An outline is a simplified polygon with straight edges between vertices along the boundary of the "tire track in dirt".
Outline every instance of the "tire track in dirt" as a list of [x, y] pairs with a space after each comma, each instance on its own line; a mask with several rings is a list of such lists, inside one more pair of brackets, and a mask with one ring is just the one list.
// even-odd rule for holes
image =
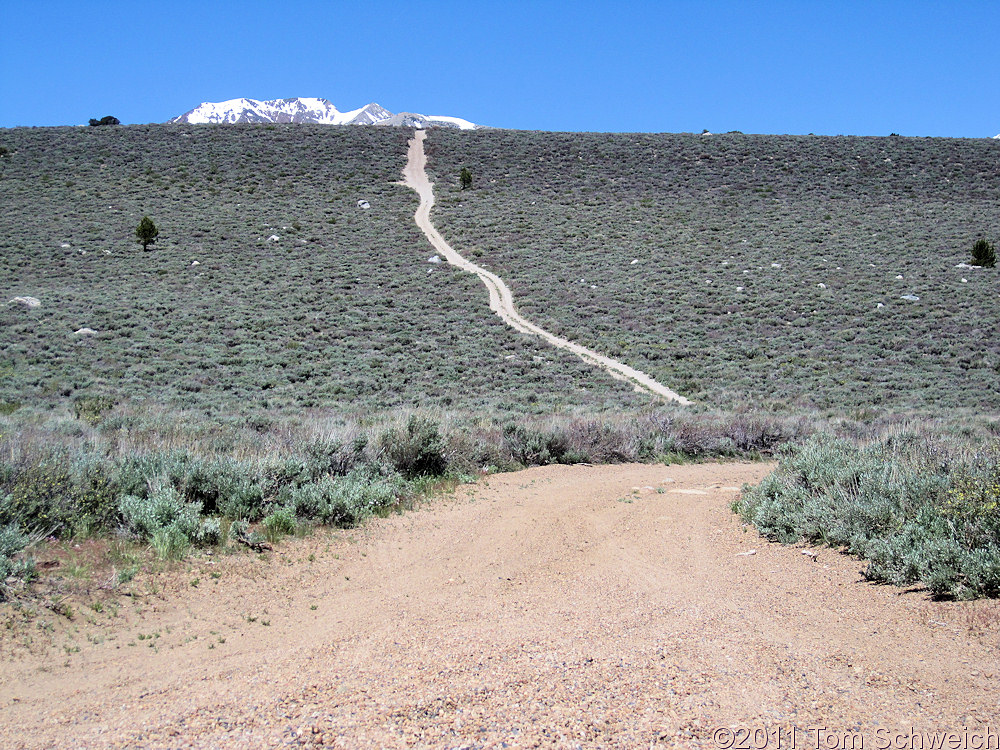
[[[58, 616], [58, 632], [0, 630], [0, 748], [187, 748], [199, 750], [257, 747], [424, 748], [571, 748], [764, 747], [735, 738], [738, 727], [797, 730], [797, 745], [771, 734], [767, 748], [930, 747], [929, 742], [878, 743], [878, 733], [996, 728], [1000, 667], [996, 602], [945, 602], [860, 580], [858, 561], [828, 549], [803, 550], [767, 542], [741, 524], [728, 507], [742, 483], [761, 481], [773, 464], [704, 464], [684, 465], [547, 466], [480, 479], [407, 514], [375, 519], [358, 530], [319, 530], [305, 539], [286, 539], [267, 555], [196, 555], [117, 596], [101, 614], [76, 599], [74, 621]], [[864, 742], [827, 742], [810, 729], [818, 726], [864, 734]], [[38, 624], [53, 619], [39, 603]]]
[[419, 129], [409, 142], [408, 161], [403, 171], [404, 184], [418, 193], [421, 201], [414, 217], [417, 225], [425, 234], [432, 245], [449, 263], [480, 278], [488, 290], [491, 308], [505, 323], [522, 333], [538, 336], [554, 346], [572, 352], [589, 364], [602, 368], [616, 378], [632, 383], [637, 389], [683, 405], [692, 404], [690, 400], [663, 385], [645, 373], [594, 351], [586, 347], [555, 335], [529, 321], [517, 311], [511, 291], [504, 281], [495, 274], [469, 261], [451, 247], [431, 223], [430, 214], [435, 202], [432, 184], [426, 174], [426, 156], [423, 143], [427, 132]]

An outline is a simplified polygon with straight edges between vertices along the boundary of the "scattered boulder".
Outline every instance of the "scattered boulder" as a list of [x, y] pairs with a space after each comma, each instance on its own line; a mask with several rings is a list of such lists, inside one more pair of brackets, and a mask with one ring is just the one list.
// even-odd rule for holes
[[905, 294], [899, 298], [909, 301], [919, 301], [920, 297], [916, 295], [912, 294]]
[[356, 202], [358, 207], [365, 210], [370, 209], [370, 202], [364, 199], [361, 199]]
[[88, 327], [84, 327], [75, 331], [74, 334], [76, 336], [80, 336], [87, 337], [97, 335], [98, 332]]
[[41, 302], [36, 298], [28, 296], [21, 296], [11, 299], [7, 304], [19, 304], [30, 309], [34, 309], [41, 306]]
[[428, 264], [429, 263], [441, 263], [442, 259], [437, 255], [435, 255], [427, 259]]

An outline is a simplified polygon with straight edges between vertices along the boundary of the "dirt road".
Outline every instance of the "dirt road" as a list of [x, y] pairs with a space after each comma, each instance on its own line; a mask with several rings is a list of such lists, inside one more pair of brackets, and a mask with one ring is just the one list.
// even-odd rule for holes
[[288, 541], [272, 556], [203, 557], [143, 588], [158, 591], [123, 599], [120, 611], [95, 613], [83, 606], [47, 655], [25, 655], [6, 632], [0, 686], [0, 744], [4, 747], [273, 747], [287, 743], [347, 747], [574, 747], [727, 746], [727, 728], [797, 728], [798, 748], [815, 747], [808, 727], [861, 731], [874, 748], [878, 733], [975, 728], [998, 722], [997, 603], [944, 603], [859, 581], [859, 562], [822, 549], [815, 560], [798, 549], [765, 543], [728, 511], [735, 487], [768, 473], [762, 465], [545, 467], [488, 478], [414, 513], [374, 522], [363, 529]]
[[434, 227], [429, 217], [434, 203], [433, 187], [426, 174], [426, 157], [423, 144], [427, 132], [419, 129], [409, 143], [408, 161], [403, 173], [405, 184], [417, 192], [420, 198], [420, 203], [415, 215], [416, 224], [425, 234], [432, 245], [449, 263], [478, 276], [488, 289], [491, 309], [509, 325], [520, 332], [538, 336], [557, 347], [572, 352], [588, 363], [602, 368], [617, 378], [631, 382], [638, 389], [681, 404], [691, 404], [689, 400], [663, 385], [644, 373], [580, 345], [557, 336], [530, 322], [517, 312], [510, 289], [501, 278], [471, 262], [454, 250]]

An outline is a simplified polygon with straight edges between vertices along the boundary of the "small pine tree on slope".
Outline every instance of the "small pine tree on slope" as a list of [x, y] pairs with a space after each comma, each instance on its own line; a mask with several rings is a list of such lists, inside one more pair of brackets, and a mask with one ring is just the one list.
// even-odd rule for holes
[[153, 222], [148, 216], [144, 216], [136, 229], [137, 242], [141, 243], [144, 251], [147, 250], [148, 245], [155, 243], [159, 231]]
[[973, 246], [972, 255], [972, 265], [988, 268], [993, 268], [996, 264], [996, 255], [994, 246], [985, 239], [978, 239]]

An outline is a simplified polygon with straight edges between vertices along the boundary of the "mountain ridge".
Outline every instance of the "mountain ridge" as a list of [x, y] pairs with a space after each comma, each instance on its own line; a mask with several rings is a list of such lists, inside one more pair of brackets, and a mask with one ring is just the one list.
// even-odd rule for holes
[[436, 115], [428, 116], [411, 112], [393, 113], [373, 101], [358, 109], [342, 112], [327, 99], [303, 97], [267, 100], [258, 100], [243, 97], [219, 102], [205, 102], [183, 114], [169, 120], [167, 124], [309, 123], [339, 125], [375, 125], [412, 127], [416, 128], [445, 127], [469, 130], [483, 127], [464, 119], [451, 116]]

